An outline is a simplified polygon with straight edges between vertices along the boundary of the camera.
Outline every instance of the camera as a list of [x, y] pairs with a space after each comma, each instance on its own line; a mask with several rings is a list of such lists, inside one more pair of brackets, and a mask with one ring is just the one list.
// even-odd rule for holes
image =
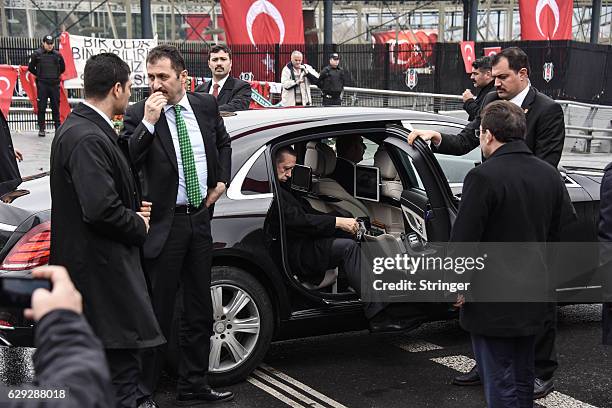
[[41, 288], [51, 290], [52, 286], [50, 280], [46, 279], [36, 279], [29, 277], [24, 277], [7, 276], [3, 277], [0, 277], [0, 306], [4, 307], [19, 308], [27, 308], [31, 307], [31, 300], [32, 294], [36, 289]]

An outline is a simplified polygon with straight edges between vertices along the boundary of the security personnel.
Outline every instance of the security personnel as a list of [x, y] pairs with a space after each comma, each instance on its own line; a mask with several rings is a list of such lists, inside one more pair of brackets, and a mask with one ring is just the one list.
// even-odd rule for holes
[[60, 125], [59, 103], [60, 95], [60, 75], [65, 71], [65, 64], [63, 58], [60, 53], [54, 50], [54, 38], [50, 35], [46, 35], [43, 40], [42, 46], [33, 53], [29, 61], [28, 70], [36, 76], [38, 115], [39, 137], [45, 137], [45, 116], [48, 100], [50, 97], [53, 119], [56, 130]]
[[345, 85], [348, 81], [348, 73], [343, 68], [339, 67], [340, 59], [339, 55], [336, 53], [331, 53], [329, 61], [329, 65], [322, 70], [319, 76], [319, 86], [322, 92], [322, 102], [323, 106], [328, 106], [341, 105], [341, 95]]

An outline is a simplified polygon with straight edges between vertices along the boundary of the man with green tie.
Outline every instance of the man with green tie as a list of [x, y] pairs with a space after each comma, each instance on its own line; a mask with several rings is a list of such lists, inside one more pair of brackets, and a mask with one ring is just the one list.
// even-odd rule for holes
[[[175, 46], [161, 45], [150, 51], [147, 57], [147, 71], [151, 92], [150, 97], [131, 106], [125, 114], [123, 135], [127, 137], [132, 165], [140, 174], [144, 200], [152, 202], [150, 231], [144, 246], [144, 268], [151, 285], [153, 307], [164, 335], [169, 339], [178, 286], [184, 287], [180, 320], [180, 355], [177, 388], [177, 405], [192, 405], [196, 403], [230, 400], [234, 395], [230, 392], [217, 392], [209, 387], [207, 377], [210, 342], [214, 320], [210, 293], [212, 240], [210, 226], [214, 203], [225, 190], [230, 178], [231, 151], [230, 140], [219, 112], [216, 100], [210, 94], [186, 93], [184, 85], [188, 75], [182, 55]], [[165, 360], [165, 348], [158, 348], [143, 358], [144, 385], [154, 392]]]

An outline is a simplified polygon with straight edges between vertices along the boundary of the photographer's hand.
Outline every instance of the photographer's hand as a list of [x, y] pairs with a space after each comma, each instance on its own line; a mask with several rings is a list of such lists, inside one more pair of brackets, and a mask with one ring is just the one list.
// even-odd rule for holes
[[51, 291], [39, 288], [33, 292], [32, 297], [31, 308], [24, 310], [24, 316], [28, 319], [38, 321], [49, 312], [60, 309], [69, 310], [82, 314], [82, 299], [81, 295], [74, 286], [65, 268], [61, 266], [43, 266], [33, 270], [32, 275], [35, 278], [51, 280], [53, 286]]

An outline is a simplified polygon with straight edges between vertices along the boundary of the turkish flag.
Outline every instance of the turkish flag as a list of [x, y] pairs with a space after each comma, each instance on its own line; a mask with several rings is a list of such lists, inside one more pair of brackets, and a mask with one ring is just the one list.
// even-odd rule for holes
[[475, 53], [475, 45], [474, 41], [460, 41], [460, 46], [466, 73], [471, 74], [472, 70], [472, 62], [476, 60]]
[[492, 57], [497, 54], [501, 52], [502, 48], [500, 47], [485, 47], [484, 50], [483, 55], [488, 57]]
[[70, 45], [70, 40], [68, 32], [62, 32], [60, 36], [59, 48], [59, 52], [62, 56], [64, 60], [65, 64], [65, 70], [61, 77], [62, 80], [67, 80], [75, 78], [78, 76], [75, 65], [73, 57], [72, 49]]
[[71, 108], [69, 103], [63, 81], [61, 81], [60, 86], [60, 102], [59, 106], [60, 114], [60, 123], [63, 123], [71, 112]]
[[22, 89], [24, 90], [30, 101], [33, 107], [34, 113], [36, 115], [38, 111], [37, 102], [36, 76], [29, 72], [27, 66], [19, 66], [19, 72], [20, 80]]
[[227, 41], [228, 44], [251, 44], [255, 46], [266, 44], [304, 44], [304, 30], [301, 0], [221, 0], [221, 4]]
[[0, 65], [0, 109], [4, 115], [5, 118], [8, 118], [9, 110], [12, 101], [13, 93], [17, 80], [17, 70], [13, 67], [9, 65]]
[[519, 5], [521, 28], [521, 40], [565, 40], [572, 39], [573, 0], [519, 0]]
[[429, 66], [432, 57], [433, 49], [438, 37], [437, 32], [433, 30], [421, 30], [416, 32], [408, 31], [401, 31], [396, 35], [395, 31], [389, 31], [372, 33], [372, 44], [389, 44], [390, 60], [391, 64], [402, 65], [413, 68]]

